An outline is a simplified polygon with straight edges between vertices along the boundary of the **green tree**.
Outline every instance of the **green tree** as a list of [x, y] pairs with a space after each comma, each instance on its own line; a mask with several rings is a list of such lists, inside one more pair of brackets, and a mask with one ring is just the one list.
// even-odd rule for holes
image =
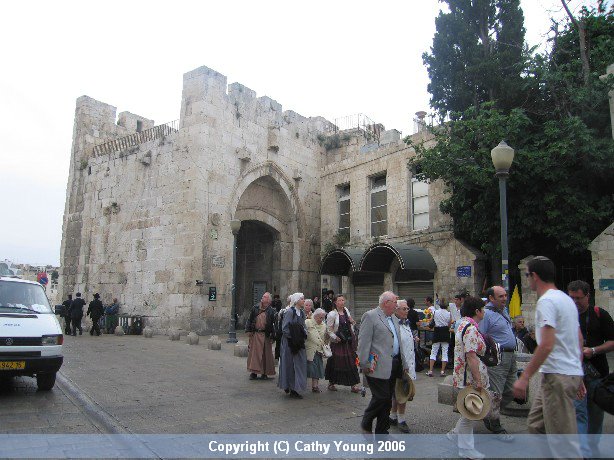
[[449, 12], [441, 11], [435, 21], [436, 31], [430, 53], [424, 53], [423, 57], [430, 79], [428, 90], [431, 94], [431, 107], [436, 110], [441, 119], [452, 116], [470, 107], [478, 107], [485, 102], [497, 101], [498, 106], [505, 109], [513, 107], [517, 101], [522, 99], [522, 81], [521, 76], [525, 68], [525, 57], [524, 40], [525, 30], [523, 26], [524, 17], [518, 0], [446, 0]]
[[516, 107], [509, 109], [494, 101], [472, 106], [454, 114], [449, 123], [431, 129], [435, 144], [414, 145], [419, 155], [411, 162], [427, 180], [441, 179], [448, 187], [452, 194], [439, 205], [442, 211], [452, 216], [455, 236], [479, 248], [495, 261], [500, 253], [500, 229], [497, 181], [489, 152], [503, 138], [517, 151], [508, 182], [508, 229], [510, 248], [510, 267], [515, 267], [520, 259], [530, 254], [550, 255], [558, 263], [591, 259], [586, 246], [614, 220], [614, 145], [609, 117], [608, 91], [614, 88], [612, 77], [601, 81], [599, 77], [614, 60], [614, 19], [611, 11], [584, 9], [580, 12], [579, 20], [584, 24], [589, 73], [587, 79], [581, 57], [578, 31], [573, 22], [566, 22], [554, 37], [551, 53], [533, 56], [523, 78], [524, 100]]

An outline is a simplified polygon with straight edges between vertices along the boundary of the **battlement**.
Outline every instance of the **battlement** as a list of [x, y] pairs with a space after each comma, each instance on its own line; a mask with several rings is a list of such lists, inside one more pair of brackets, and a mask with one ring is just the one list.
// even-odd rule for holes
[[227, 77], [212, 69], [202, 66], [184, 74], [180, 126], [183, 128], [202, 123], [204, 118], [218, 118], [229, 112], [239, 120], [248, 119], [258, 124], [278, 127], [284, 124], [308, 125], [312, 130], [320, 132], [330, 127], [331, 123], [321, 117], [305, 117], [291, 110], [283, 111], [283, 105], [268, 96], [257, 97], [257, 92], [238, 82], [227, 85]]

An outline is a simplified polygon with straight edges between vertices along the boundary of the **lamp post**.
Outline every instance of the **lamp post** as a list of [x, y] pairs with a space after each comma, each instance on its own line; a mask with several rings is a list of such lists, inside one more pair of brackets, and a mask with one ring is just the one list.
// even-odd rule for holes
[[510, 147], [502, 140], [496, 147], [491, 150], [491, 158], [496, 171], [496, 175], [499, 179], [500, 207], [501, 233], [502, 261], [502, 280], [504, 289], [509, 294], [509, 271], [507, 223], [506, 190], [506, 181], [509, 174], [509, 170], [512, 164], [514, 156], [514, 149]]
[[230, 324], [227, 343], [237, 343], [235, 323], [236, 309], [236, 271], [237, 236], [241, 226], [241, 220], [231, 220], [230, 225], [233, 236], [233, 248], [232, 281], [231, 290], [232, 302]]

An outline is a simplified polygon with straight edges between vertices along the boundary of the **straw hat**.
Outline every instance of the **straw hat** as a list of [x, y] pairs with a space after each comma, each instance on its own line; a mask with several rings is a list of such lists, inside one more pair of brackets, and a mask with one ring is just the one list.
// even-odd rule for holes
[[457, 398], [456, 405], [458, 410], [462, 416], [470, 420], [481, 420], [490, 412], [491, 406], [491, 400], [490, 395], [487, 390], [483, 389], [479, 391], [469, 385], [460, 391]]
[[398, 404], [403, 404], [408, 401], [412, 401], [415, 395], [415, 386], [413, 380], [408, 377], [405, 379], [396, 379], [395, 390], [395, 398]]

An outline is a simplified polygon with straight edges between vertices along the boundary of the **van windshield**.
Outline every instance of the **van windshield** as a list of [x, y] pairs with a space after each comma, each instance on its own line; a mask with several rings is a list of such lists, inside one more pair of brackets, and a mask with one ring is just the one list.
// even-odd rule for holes
[[42, 286], [33, 284], [9, 281], [0, 281], [0, 313], [12, 312], [13, 313], [38, 313], [51, 314], [52, 310], [49, 303]]

